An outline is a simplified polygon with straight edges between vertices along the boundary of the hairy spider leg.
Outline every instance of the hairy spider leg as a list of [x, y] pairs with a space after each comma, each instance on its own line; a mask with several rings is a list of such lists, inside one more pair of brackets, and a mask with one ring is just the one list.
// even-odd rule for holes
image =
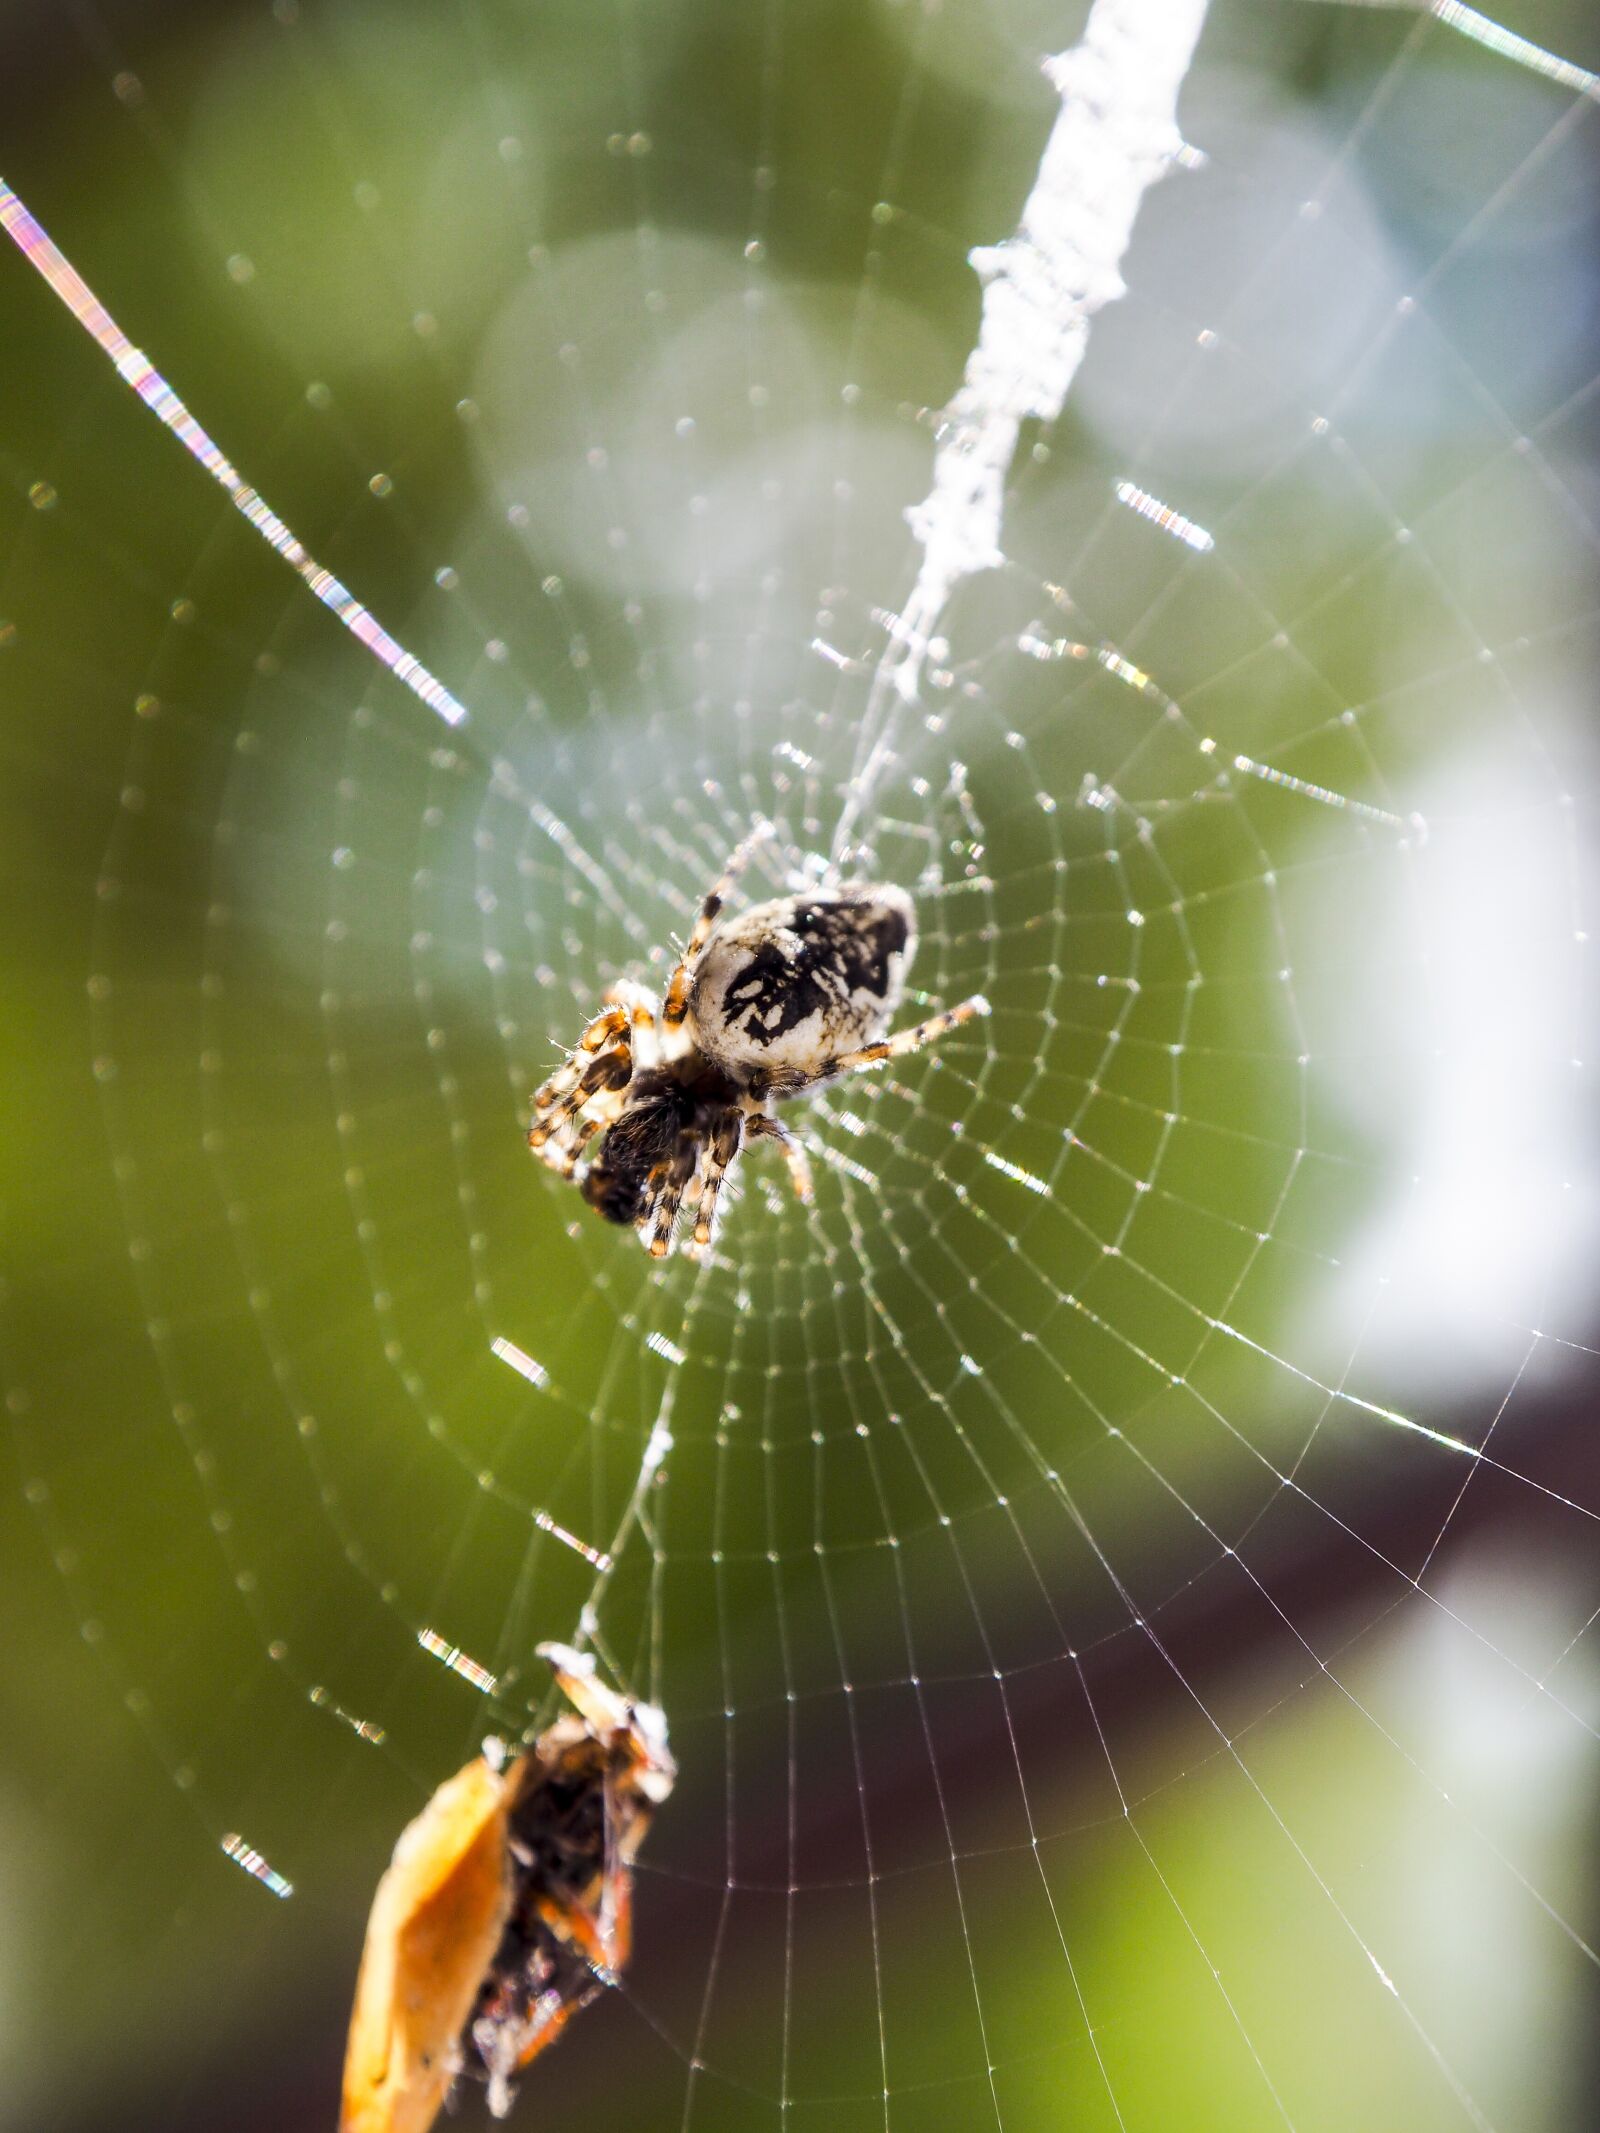
[[528, 1145], [535, 1154], [540, 1154], [551, 1139], [567, 1135], [573, 1118], [597, 1096], [612, 1094], [626, 1089], [632, 1074], [631, 1054], [625, 1032], [612, 1047], [598, 1055], [585, 1070], [576, 1087], [549, 1109], [529, 1130]]
[[535, 1112], [541, 1112], [560, 1102], [581, 1078], [585, 1070], [585, 1061], [624, 1035], [629, 1029], [630, 1017], [626, 1008], [618, 1004], [606, 1007], [587, 1024], [567, 1059], [540, 1087], [533, 1099]]
[[745, 1123], [743, 1113], [731, 1107], [722, 1113], [710, 1138], [705, 1154], [700, 1195], [690, 1249], [691, 1256], [698, 1257], [711, 1242], [718, 1201], [726, 1173], [739, 1152]]
[[751, 1137], [763, 1137], [778, 1141], [783, 1148], [793, 1189], [798, 1199], [809, 1205], [814, 1196], [811, 1167], [805, 1149], [791, 1130], [771, 1114], [755, 1111], [745, 1117], [745, 1132]]
[[662, 1168], [659, 1186], [652, 1179], [651, 1196], [638, 1227], [652, 1257], [661, 1258], [670, 1253], [673, 1233], [684, 1194], [694, 1176], [700, 1153], [700, 1143], [692, 1133], [686, 1132], [681, 1136], [678, 1148]]
[[682, 955], [672, 973], [662, 1001], [661, 1022], [669, 1031], [677, 1029], [687, 1014], [689, 990], [693, 966], [711, 933], [730, 892], [757, 846], [771, 834], [771, 824], [761, 823], [744, 838], [731, 856], [723, 873], [705, 898]]
[[588, 1101], [581, 1116], [569, 1114], [549, 1139], [534, 1148], [534, 1152], [559, 1175], [569, 1179], [575, 1175], [579, 1158], [594, 1136], [616, 1122], [626, 1105], [626, 1089], [616, 1088], [602, 1091]]
[[831, 1063], [826, 1078], [830, 1081], [855, 1071], [870, 1068], [918, 1050], [971, 1019], [990, 1013], [989, 1002], [981, 995], [975, 995], [956, 1007], [939, 1013], [908, 1029], [855, 1051], [841, 1055]]
[[570, 1060], [535, 1095], [536, 1118], [528, 1133], [528, 1145], [536, 1152], [598, 1093], [625, 1088], [632, 1075], [631, 1029], [627, 1010], [618, 1006], [597, 1017], [587, 1028]]
[[622, 1008], [629, 1016], [635, 1071], [648, 1071], [660, 1064], [660, 1047], [656, 1021], [656, 1001], [644, 986], [632, 980], [620, 980], [608, 988], [602, 999], [602, 1006]]

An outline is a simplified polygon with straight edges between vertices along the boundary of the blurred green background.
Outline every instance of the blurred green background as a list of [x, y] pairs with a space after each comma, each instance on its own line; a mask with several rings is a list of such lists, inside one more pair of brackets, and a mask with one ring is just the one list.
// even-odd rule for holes
[[[1076, 39], [1084, 12], [1025, 0], [893, 5], [134, 0], [0, 14], [5, 175], [252, 483], [471, 710], [452, 734], [361, 654], [127, 391], [20, 256], [1, 257], [0, 848], [12, 925], [0, 1354], [14, 1467], [0, 1495], [9, 1631], [0, 1654], [0, 2125], [329, 2128], [365, 1906], [400, 1826], [483, 1737], [548, 1715], [535, 1643], [572, 1634], [593, 1579], [534, 1514], [607, 1545], [658, 1426], [673, 1444], [596, 1607], [607, 1660], [666, 1707], [683, 1776], [641, 1862], [633, 1970], [526, 2081], [526, 2122], [714, 2128], [1560, 2129], [1591, 2125], [1596, 2025], [1594, 1234], [1595, 109], [1408, 14], [1218, 2], [1181, 107], [1209, 167], [1156, 189], [1062, 423], [1023, 442], [1000, 572], [963, 589], [869, 823], [868, 865], [919, 893], [919, 1005], [986, 991], [996, 1012], [934, 1053], [806, 1108], [820, 1203], [808, 1218], [754, 1156], [714, 1266], [654, 1268], [525, 1157], [526, 1100], [617, 973], [663, 976], [699, 895], [755, 815], [780, 824], [750, 886], [769, 894], [828, 847], [885, 622], [916, 574], [905, 526], [978, 319], [966, 250], [1013, 228], [1056, 106], [1035, 62]], [[1582, 63], [1600, 52], [1580, 7], [1527, 7], [1512, 26]], [[1114, 501], [1124, 478], [1212, 530], [1196, 555]], [[497, 1676], [488, 1703], [418, 1646], [429, 1628]], [[221, 1854], [237, 1832], [295, 1886], [281, 1904]], [[1235, 766], [1238, 755], [1382, 814], [1325, 804]], [[501, 1336], [538, 1361], [535, 1386], [490, 1354]]]

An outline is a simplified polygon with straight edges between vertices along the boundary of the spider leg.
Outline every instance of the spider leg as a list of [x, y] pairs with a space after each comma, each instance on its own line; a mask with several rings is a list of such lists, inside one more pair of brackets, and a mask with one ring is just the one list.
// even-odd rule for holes
[[534, 1112], [539, 1114], [560, 1104], [582, 1080], [588, 1063], [598, 1053], [605, 1053], [620, 1039], [626, 1040], [630, 1025], [628, 1010], [619, 1004], [607, 1007], [586, 1026], [566, 1061], [537, 1090], [533, 1099]]
[[578, 1084], [535, 1121], [528, 1134], [528, 1144], [535, 1154], [541, 1154], [547, 1142], [568, 1135], [574, 1116], [598, 1094], [610, 1095], [626, 1088], [632, 1072], [628, 1046], [624, 1043], [596, 1058], [585, 1071]]
[[634, 1063], [637, 1071], [647, 1071], [659, 1064], [659, 1041], [656, 1025], [656, 1003], [645, 987], [633, 981], [622, 980], [610, 987], [603, 997], [603, 1006], [623, 1009], [628, 1015]]
[[608, 1006], [587, 1024], [564, 1064], [553, 1073], [535, 1094], [534, 1108], [541, 1111], [560, 1098], [580, 1077], [584, 1060], [607, 1047], [629, 1027], [630, 1016], [620, 1003]]
[[783, 1147], [794, 1192], [803, 1203], [809, 1204], [813, 1198], [813, 1184], [810, 1164], [804, 1148], [793, 1132], [776, 1118], [765, 1112], [757, 1111], [746, 1114], [744, 1124], [748, 1137], [763, 1137], [778, 1141]]
[[705, 1150], [696, 1219], [689, 1248], [690, 1256], [698, 1258], [711, 1243], [718, 1201], [726, 1173], [739, 1152], [745, 1122], [739, 1110], [729, 1107], [721, 1115]]
[[956, 1007], [939, 1013], [910, 1028], [852, 1052], [843, 1054], [831, 1062], [825, 1078], [830, 1081], [855, 1071], [870, 1068], [918, 1050], [971, 1019], [990, 1013], [989, 1002], [981, 995], [975, 995]]
[[670, 977], [662, 1002], [661, 1021], [666, 1030], [675, 1031], [685, 1018], [693, 966], [710, 935], [727, 897], [757, 845], [771, 833], [771, 825], [762, 822], [745, 837], [731, 856], [723, 873], [705, 898], [683, 952]]
[[652, 1191], [638, 1225], [643, 1240], [652, 1257], [663, 1258], [671, 1251], [673, 1233], [684, 1194], [694, 1176], [699, 1159], [701, 1143], [689, 1132], [681, 1136], [678, 1148], [661, 1170], [659, 1185], [652, 1181]]
[[549, 1140], [565, 1132], [571, 1118], [599, 1093], [625, 1089], [633, 1072], [630, 1026], [626, 1010], [619, 1006], [594, 1019], [568, 1062], [535, 1095], [535, 1118], [528, 1135], [529, 1148], [539, 1154]]
[[609, 1088], [589, 1099], [582, 1115], [569, 1114], [547, 1140], [539, 1144], [534, 1151], [550, 1167], [566, 1178], [574, 1177], [580, 1155], [594, 1136], [614, 1123], [625, 1108], [625, 1090]]

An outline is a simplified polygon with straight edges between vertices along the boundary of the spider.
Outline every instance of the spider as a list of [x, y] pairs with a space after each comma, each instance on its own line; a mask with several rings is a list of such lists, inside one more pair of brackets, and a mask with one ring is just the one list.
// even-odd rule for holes
[[401, 1836], [373, 1902], [356, 1990], [344, 2074], [341, 2133], [426, 2133], [465, 2079], [485, 2080], [490, 2115], [504, 2118], [513, 2102], [512, 2078], [555, 2040], [572, 2017], [618, 1980], [631, 1952], [631, 1868], [655, 1809], [670, 1795], [676, 1774], [660, 1709], [628, 1701], [597, 1679], [591, 1659], [561, 1644], [539, 1646], [576, 1713], [560, 1717], [514, 1760], [498, 1740], [441, 1786]]
[[902, 998], [916, 937], [913, 901], [896, 885], [856, 882], [773, 899], [719, 924], [724, 903], [755, 846], [770, 832], [763, 824], [742, 842], [706, 898], [657, 1009], [645, 987], [626, 980], [610, 988], [568, 1059], [537, 1091], [528, 1141], [535, 1155], [565, 1178], [577, 1178], [583, 1197], [607, 1220], [636, 1228], [652, 1257], [669, 1254], [684, 1201], [696, 1208], [689, 1255], [699, 1257], [711, 1242], [723, 1179], [746, 1141], [762, 1136], [781, 1143], [797, 1197], [812, 1200], [810, 1167], [800, 1142], [765, 1107], [914, 1051], [989, 1009], [980, 994], [889, 1037], [886, 1029]]

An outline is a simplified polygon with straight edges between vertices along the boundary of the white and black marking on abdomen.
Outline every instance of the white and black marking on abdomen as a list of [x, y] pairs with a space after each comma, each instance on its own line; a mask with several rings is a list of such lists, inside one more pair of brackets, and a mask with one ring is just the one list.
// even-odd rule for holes
[[753, 908], [717, 931], [701, 956], [690, 1005], [701, 1050], [729, 1070], [815, 1077], [831, 1057], [879, 1036], [899, 1003], [916, 936], [911, 898], [891, 885], [850, 885], [833, 894], [789, 896]]

